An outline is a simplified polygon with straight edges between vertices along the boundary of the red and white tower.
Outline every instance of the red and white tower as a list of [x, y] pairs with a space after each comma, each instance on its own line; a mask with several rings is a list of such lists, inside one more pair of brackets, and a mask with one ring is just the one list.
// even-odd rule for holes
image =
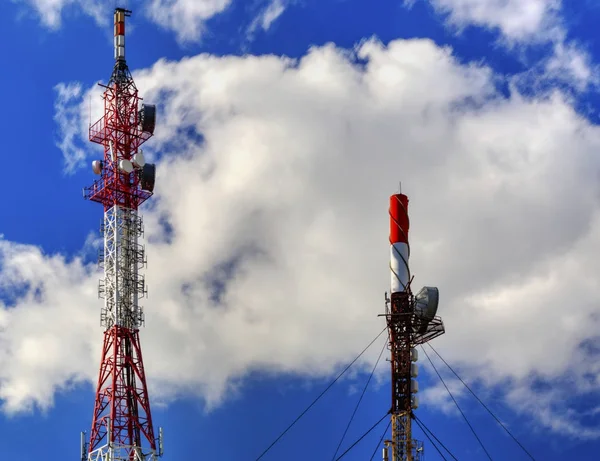
[[144, 461], [155, 460], [162, 455], [162, 430], [157, 438], [154, 431], [138, 329], [144, 324], [144, 313], [139, 301], [146, 293], [144, 278], [139, 272], [146, 264], [144, 247], [138, 242], [143, 233], [142, 217], [137, 213], [140, 205], [153, 195], [155, 179], [155, 165], [146, 163], [140, 146], [153, 135], [155, 124], [155, 106], [140, 104], [141, 99], [125, 60], [125, 19], [132, 12], [118, 7], [114, 13], [114, 37], [115, 65], [108, 85], [103, 85], [104, 116], [89, 128], [89, 140], [104, 146], [104, 159], [92, 162], [93, 172], [101, 177], [83, 191], [85, 198], [102, 204], [104, 208], [104, 220], [101, 228], [104, 238], [103, 252], [99, 256], [99, 264], [104, 270], [104, 278], [99, 285], [99, 296], [105, 300], [101, 315], [101, 324], [105, 328], [103, 347], [90, 436], [88, 443], [82, 433], [82, 460], [95, 461]]
[[391, 383], [392, 403], [390, 411], [392, 432], [390, 440], [385, 441], [383, 452], [383, 461], [417, 461], [422, 459], [423, 449], [421, 442], [412, 439], [412, 411], [418, 407], [418, 384], [415, 379], [418, 375], [418, 368], [416, 364], [418, 357], [416, 346], [424, 343], [444, 333], [443, 321], [436, 315], [439, 297], [438, 289], [434, 287], [423, 287], [415, 297], [411, 290], [412, 279], [409, 266], [410, 249], [408, 236], [409, 232], [408, 197], [401, 193], [390, 196], [390, 249], [391, 295], [389, 300], [386, 293], [386, 318], [388, 327], [391, 356]]

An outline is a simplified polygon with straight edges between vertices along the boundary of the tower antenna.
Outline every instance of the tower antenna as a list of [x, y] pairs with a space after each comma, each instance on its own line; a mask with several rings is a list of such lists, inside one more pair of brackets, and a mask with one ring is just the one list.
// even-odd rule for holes
[[385, 315], [389, 333], [389, 343], [391, 354], [391, 395], [392, 399], [391, 410], [391, 439], [384, 441], [383, 461], [421, 461], [424, 455], [422, 443], [412, 438], [412, 422], [413, 410], [418, 409], [418, 383], [415, 379], [418, 375], [417, 361], [418, 357], [416, 346], [429, 341], [445, 332], [442, 320], [436, 315], [440, 293], [436, 287], [424, 287], [414, 297], [411, 288], [412, 277], [410, 273], [409, 264], [410, 249], [408, 236], [409, 232], [408, 197], [401, 193], [399, 182], [399, 193], [390, 196], [390, 250], [391, 296], [385, 296], [386, 302]]
[[118, 7], [114, 11], [114, 50], [115, 64], [108, 85], [103, 85], [104, 116], [89, 128], [89, 140], [104, 147], [104, 159], [92, 161], [92, 171], [100, 177], [92, 185], [84, 189], [85, 198], [103, 205], [104, 217], [101, 228], [104, 238], [104, 248], [99, 257], [99, 265], [104, 269], [104, 276], [99, 285], [99, 296], [105, 300], [100, 319], [105, 332], [89, 441], [85, 441], [85, 432], [81, 438], [81, 461], [156, 461], [162, 454], [162, 429], [155, 435], [138, 330], [144, 325], [143, 309], [139, 302], [147, 293], [144, 277], [140, 272], [146, 264], [145, 251], [139, 240], [143, 233], [143, 221], [137, 210], [153, 193], [155, 182], [155, 165], [146, 163], [140, 146], [154, 134], [156, 110], [154, 105], [139, 104], [141, 99], [125, 60], [125, 20], [132, 12]]

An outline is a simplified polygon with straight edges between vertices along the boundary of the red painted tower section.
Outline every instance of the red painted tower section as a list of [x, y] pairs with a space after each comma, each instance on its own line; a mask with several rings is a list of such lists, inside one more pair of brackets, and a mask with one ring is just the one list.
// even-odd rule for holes
[[146, 163], [140, 146], [153, 135], [155, 123], [155, 106], [140, 104], [141, 99], [125, 60], [125, 18], [132, 13], [118, 7], [114, 14], [115, 65], [109, 83], [104, 88], [104, 116], [89, 129], [90, 141], [103, 145], [104, 157], [102, 161], [93, 161], [93, 171], [101, 177], [84, 191], [85, 198], [103, 204], [104, 220], [101, 231], [104, 237], [104, 247], [98, 263], [104, 270], [104, 279], [100, 281], [99, 294], [106, 301], [101, 315], [101, 323], [105, 328], [101, 362], [89, 442], [82, 435], [82, 460], [97, 461], [144, 461], [153, 460], [162, 455], [162, 436], [155, 437], [138, 329], [144, 324], [143, 308], [137, 303], [146, 293], [145, 281], [140, 271], [146, 264], [144, 247], [137, 242], [143, 233], [143, 222], [138, 213], [139, 206], [153, 194], [155, 179], [155, 165]]

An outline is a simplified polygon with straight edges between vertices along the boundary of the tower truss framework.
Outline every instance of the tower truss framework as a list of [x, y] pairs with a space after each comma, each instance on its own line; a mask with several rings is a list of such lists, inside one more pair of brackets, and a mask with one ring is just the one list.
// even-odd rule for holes
[[155, 176], [155, 165], [146, 163], [139, 147], [153, 135], [155, 119], [155, 107], [140, 104], [141, 99], [125, 60], [125, 19], [131, 12], [118, 7], [114, 12], [115, 36], [115, 65], [108, 85], [103, 85], [104, 116], [89, 128], [89, 140], [104, 146], [104, 160], [93, 162], [93, 171], [101, 177], [83, 191], [85, 198], [103, 205], [104, 217], [101, 229], [104, 239], [104, 247], [98, 258], [99, 265], [105, 272], [99, 284], [99, 297], [105, 299], [100, 318], [105, 332], [89, 442], [82, 433], [81, 459], [89, 461], [156, 461], [162, 454], [162, 429], [157, 438], [154, 430], [138, 329], [144, 325], [143, 309], [139, 302], [147, 293], [144, 277], [140, 272], [146, 264], [145, 247], [138, 242], [143, 235], [143, 219], [138, 213], [139, 206], [153, 195]]
[[409, 267], [410, 247], [408, 237], [409, 230], [408, 199], [406, 195], [400, 193], [390, 196], [390, 252], [391, 296], [386, 298], [385, 316], [388, 330], [391, 370], [391, 438], [385, 441], [383, 452], [383, 461], [423, 461], [424, 449], [422, 442], [412, 438], [412, 420], [413, 412], [418, 406], [418, 384], [415, 379], [418, 375], [417, 361], [418, 357], [416, 346], [423, 344], [444, 333], [444, 326], [442, 320], [436, 314], [439, 295], [436, 287], [425, 287], [414, 297], [411, 288], [412, 278]]

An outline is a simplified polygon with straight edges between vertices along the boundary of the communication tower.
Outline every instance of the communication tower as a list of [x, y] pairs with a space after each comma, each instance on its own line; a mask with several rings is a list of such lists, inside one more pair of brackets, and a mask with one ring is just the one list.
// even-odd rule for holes
[[115, 64], [109, 83], [103, 86], [104, 116], [89, 128], [89, 140], [104, 146], [104, 159], [92, 162], [93, 172], [101, 177], [83, 191], [85, 198], [104, 205], [104, 218], [101, 228], [105, 245], [99, 256], [99, 265], [104, 269], [104, 276], [99, 285], [99, 296], [105, 300], [101, 314], [101, 324], [105, 329], [100, 369], [89, 442], [83, 432], [81, 439], [81, 461], [156, 461], [162, 454], [162, 429], [156, 438], [152, 419], [138, 329], [144, 324], [144, 313], [139, 301], [147, 293], [144, 278], [139, 272], [146, 264], [145, 250], [138, 240], [143, 234], [143, 223], [138, 211], [139, 206], [152, 196], [155, 183], [155, 165], [146, 163], [140, 146], [154, 134], [156, 114], [155, 106], [140, 103], [141, 99], [125, 60], [125, 20], [132, 12], [118, 7], [114, 12], [114, 40]]
[[389, 346], [391, 353], [391, 389], [392, 393], [391, 418], [391, 439], [384, 442], [383, 461], [421, 461], [423, 457], [423, 443], [413, 439], [411, 425], [413, 412], [418, 406], [418, 383], [415, 378], [419, 375], [417, 363], [418, 357], [417, 345], [423, 344], [444, 333], [444, 326], [441, 318], [436, 316], [439, 298], [439, 290], [435, 287], [423, 287], [414, 297], [411, 290], [412, 279], [409, 267], [410, 246], [408, 236], [409, 230], [408, 197], [400, 192], [390, 197], [390, 247], [391, 297], [385, 296], [386, 305], [385, 314], [389, 336]]

